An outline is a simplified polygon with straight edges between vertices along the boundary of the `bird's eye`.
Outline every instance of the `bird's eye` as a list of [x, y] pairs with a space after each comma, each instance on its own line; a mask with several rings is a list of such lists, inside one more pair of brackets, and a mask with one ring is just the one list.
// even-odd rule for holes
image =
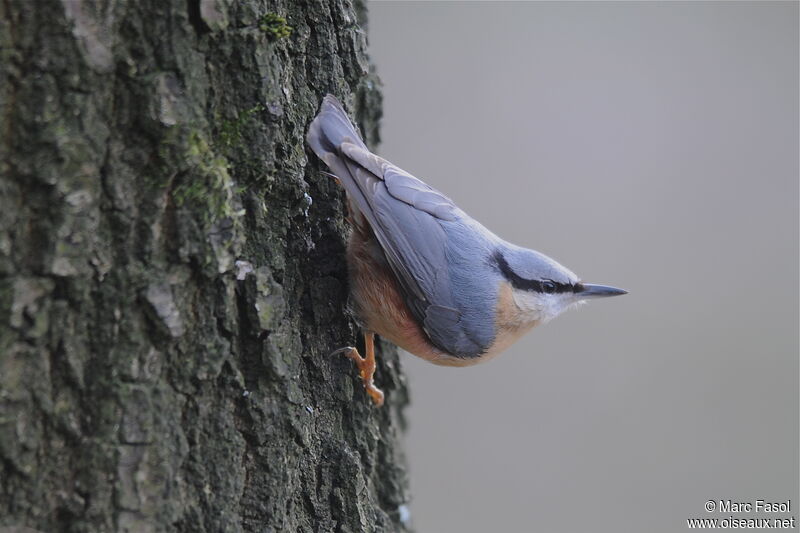
[[556, 286], [554, 282], [550, 280], [545, 280], [541, 282], [541, 285], [544, 292], [550, 294], [554, 293], [556, 289]]

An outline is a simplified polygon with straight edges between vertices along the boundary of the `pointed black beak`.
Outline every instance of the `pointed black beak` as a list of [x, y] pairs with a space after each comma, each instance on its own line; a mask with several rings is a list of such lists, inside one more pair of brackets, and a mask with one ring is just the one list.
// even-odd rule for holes
[[627, 294], [629, 291], [609, 286], [589, 284], [582, 284], [583, 290], [578, 292], [578, 293], [581, 298], [586, 297], [594, 298], [595, 297], [607, 297]]

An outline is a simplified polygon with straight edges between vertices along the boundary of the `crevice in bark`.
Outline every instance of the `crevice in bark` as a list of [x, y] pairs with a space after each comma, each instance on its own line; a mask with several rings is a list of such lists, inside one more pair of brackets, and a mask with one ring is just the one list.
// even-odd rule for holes
[[188, 18], [197, 33], [198, 37], [200, 37], [204, 34], [208, 33], [211, 30], [203, 20], [201, 14], [201, 0], [186, 0]]

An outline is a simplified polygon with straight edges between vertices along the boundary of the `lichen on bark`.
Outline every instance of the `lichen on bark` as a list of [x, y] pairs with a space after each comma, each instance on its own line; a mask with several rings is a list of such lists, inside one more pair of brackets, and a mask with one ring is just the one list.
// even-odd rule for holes
[[[378, 143], [381, 96], [367, 56], [362, 5], [344, 1], [118, 0], [13, 2], [0, 3], [0, 527], [27, 527], [45, 531], [403, 531], [400, 509], [408, 500], [405, 464], [398, 444], [407, 394], [395, 349], [383, 345], [377, 380], [387, 394], [387, 406], [376, 410], [367, 399], [349, 360], [327, 357], [332, 350], [353, 342], [357, 332], [344, 311], [347, 291], [344, 243], [343, 195], [305, 148], [304, 133], [324, 93], [337, 94], [356, 117], [372, 147]], [[266, 19], [286, 21], [275, 31], [262, 30]]]

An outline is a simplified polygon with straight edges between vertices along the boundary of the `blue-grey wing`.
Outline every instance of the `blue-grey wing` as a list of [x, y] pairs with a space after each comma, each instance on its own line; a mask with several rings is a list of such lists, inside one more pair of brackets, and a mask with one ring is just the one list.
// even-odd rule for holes
[[472, 337], [462, 321], [462, 314], [455, 299], [447, 253], [448, 234], [441, 223], [455, 221], [460, 211], [447, 197], [395, 166], [352, 144], [344, 144], [341, 148], [349, 173], [360, 190], [365, 192], [366, 209], [359, 207], [369, 222], [401, 286], [408, 307], [420, 323], [433, 344], [450, 354], [465, 357], [476, 356], [489, 347]]
[[369, 151], [337, 100], [329, 95], [324, 99], [319, 113], [310, 126], [307, 139], [314, 152], [328, 165], [344, 186], [350, 198], [369, 223], [398, 281], [406, 303], [434, 345], [447, 353], [462, 357], [473, 357], [485, 352], [492, 340], [486, 335], [474, 335], [475, 328], [467, 327], [461, 305], [465, 300], [464, 291], [454, 287], [448, 255], [449, 233], [445, 226], [456, 224], [463, 214], [450, 199], [426, 184]]

